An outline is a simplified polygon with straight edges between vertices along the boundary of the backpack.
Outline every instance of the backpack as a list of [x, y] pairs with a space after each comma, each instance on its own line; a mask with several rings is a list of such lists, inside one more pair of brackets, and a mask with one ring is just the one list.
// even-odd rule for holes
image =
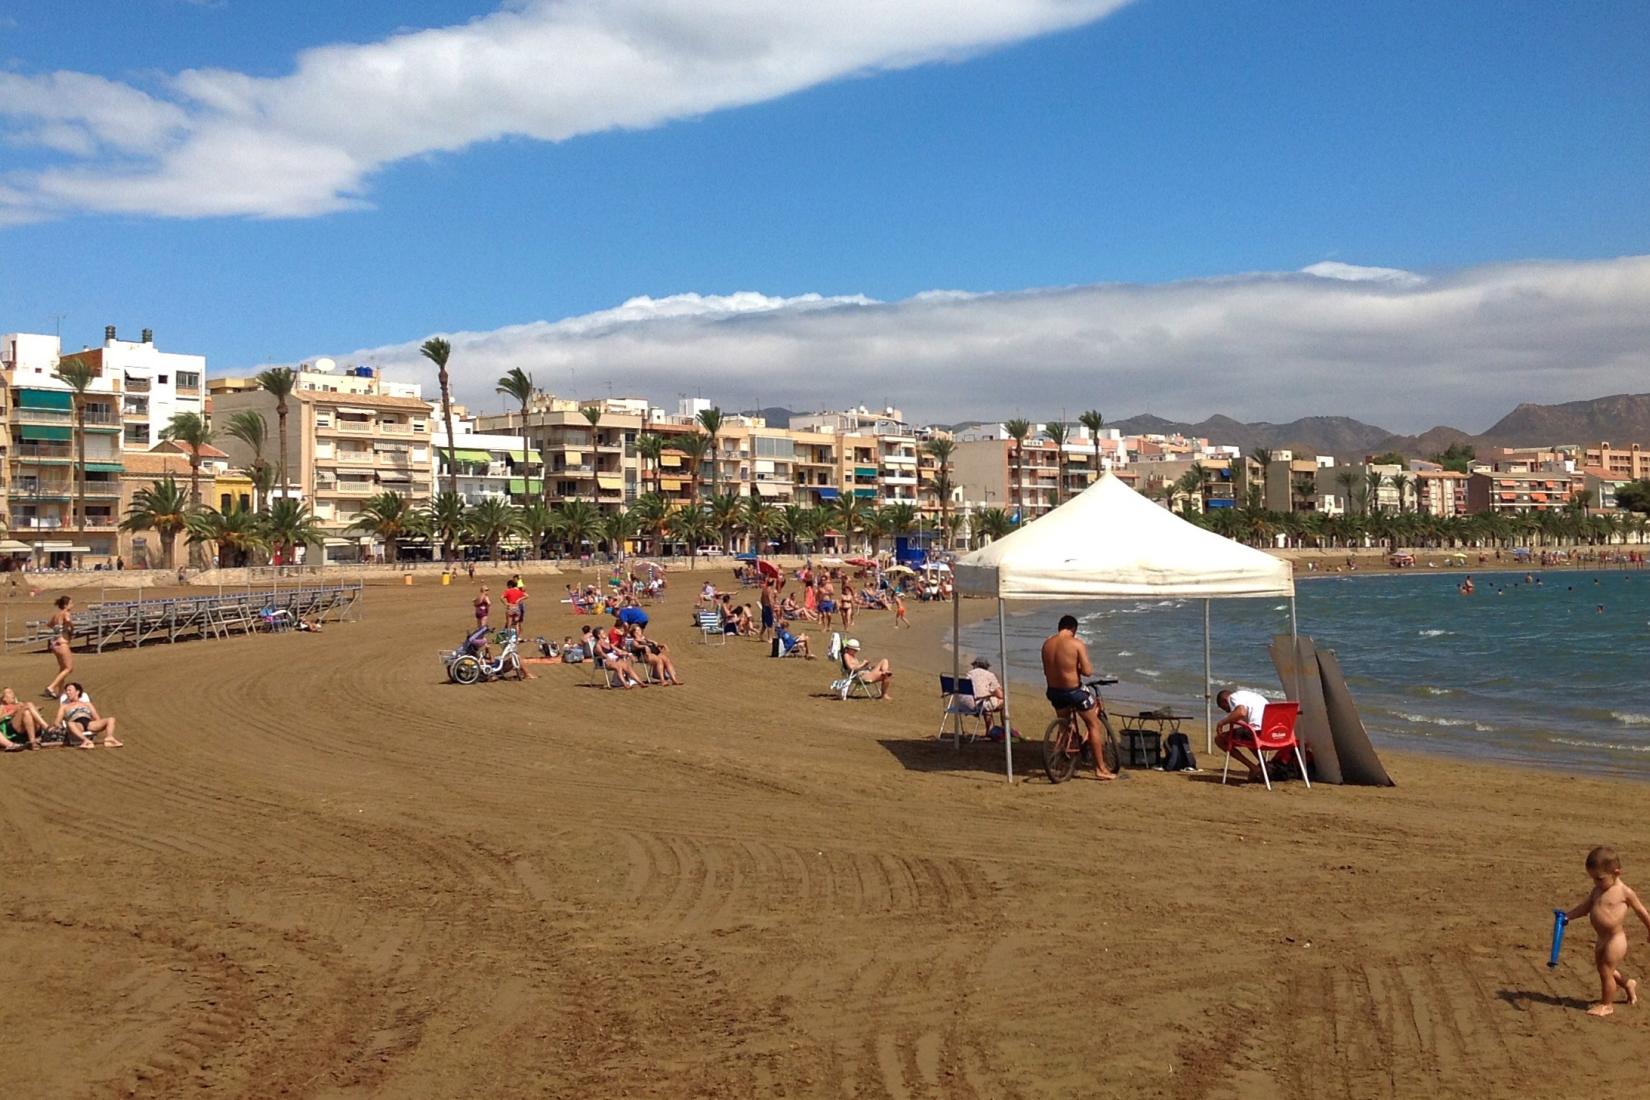
[[1188, 736], [1183, 733], [1169, 734], [1162, 756], [1162, 769], [1168, 771], [1197, 770], [1197, 763], [1191, 749]]

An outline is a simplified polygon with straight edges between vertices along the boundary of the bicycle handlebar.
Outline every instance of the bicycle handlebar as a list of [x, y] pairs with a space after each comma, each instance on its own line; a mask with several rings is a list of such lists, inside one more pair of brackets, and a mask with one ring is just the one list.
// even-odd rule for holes
[[1092, 688], [1110, 685], [1119, 682], [1117, 677], [1101, 676], [1097, 676], [1084, 682], [1084, 686]]

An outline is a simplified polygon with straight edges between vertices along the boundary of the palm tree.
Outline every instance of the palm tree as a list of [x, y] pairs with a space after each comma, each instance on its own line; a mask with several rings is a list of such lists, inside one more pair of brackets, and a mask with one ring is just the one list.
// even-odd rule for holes
[[1015, 418], [1004, 423], [1004, 429], [1015, 444], [1015, 481], [1013, 497], [1016, 510], [1017, 522], [1024, 523], [1023, 490], [1023, 451], [1025, 439], [1031, 430], [1031, 423], [1023, 418]]
[[671, 512], [667, 522], [674, 540], [687, 544], [690, 568], [696, 568], [697, 558], [696, 548], [714, 536], [716, 531], [704, 506], [697, 504], [689, 504]]
[[1064, 481], [1066, 460], [1064, 448], [1068, 435], [1068, 428], [1063, 423], [1051, 423], [1045, 427], [1045, 435], [1054, 444], [1057, 470], [1056, 493], [1056, 507], [1063, 502]]
[[723, 549], [731, 553], [733, 549], [733, 536], [742, 524], [745, 512], [744, 507], [744, 498], [734, 492], [714, 493], [708, 502], [708, 509], [712, 526], [718, 531]]
[[83, 529], [87, 521], [87, 512], [85, 498], [85, 421], [86, 391], [99, 374], [91, 364], [78, 359], [70, 359], [66, 361], [59, 360], [56, 377], [70, 386], [75, 419], [75, 444], [77, 452], [75, 515], [70, 518], [77, 530]]
[[742, 522], [750, 537], [752, 551], [760, 555], [767, 550], [766, 544], [770, 534], [775, 533], [779, 523], [779, 510], [759, 496], [753, 496], [745, 499], [745, 511]]
[[535, 391], [532, 376], [518, 367], [513, 367], [497, 381], [495, 392], [512, 397], [519, 403], [522, 416], [523, 468], [524, 488], [522, 501], [524, 505], [533, 498], [530, 477], [531, 450], [528, 429], [528, 421], [530, 401]]
[[698, 502], [700, 495], [702, 464], [706, 453], [712, 450], [712, 438], [703, 432], [695, 431], [677, 440], [676, 446], [684, 452], [691, 462], [690, 484], [692, 502]]
[[297, 385], [298, 373], [288, 366], [263, 370], [255, 379], [260, 387], [275, 398], [279, 441], [279, 467], [278, 482], [283, 498], [290, 495], [287, 428], [289, 409], [288, 400]]
[[1389, 476], [1388, 481], [1396, 491], [1398, 498], [1398, 510], [1400, 514], [1406, 513], [1405, 496], [1405, 491], [1413, 479], [1406, 473], [1400, 472]]
[[447, 340], [433, 336], [421, 346], [421, 354], [437, 365], [444, 426], [448, 443], [448, 492], [458, 496], [458, 478], [456, 458], [456, 448], [451, 408], [450, 378], [448, 368], [451, 346]]
[[466, 515], [466, 524], [471, 537], [488, 548], [490, 558], [495, 565], [499, 559], [500, 543], [507, 537], [521, 533], [522, 529], [520, 510], [503, 499], [496, 497], [487, 497], [469, 509]]
[[1274, 453], [1272, 449], [1258, 446], [1251, 450], [1250, 457], [1260, 468], [1260, 477], [1262, 494], [1264, 499], [1269, 473], [1269, 468], [1274, 459]]
[[591, 503], [574, 499], [561, 502], [557, 509], [557, 533], [564, 543], [570, 546], [575, 557], [580, 556], [583, 543], [600, 537], [602, 514], [597, 506]]
[[186, 495], [170, 474], [135, 493], [124, 520], [119, 524], [122, 530], [133, 532], [154, 530], [161, 541], [164, 568], [170, 570], [174, 564], [174, 550], [176, 537], [185, 530], [191, 509]]
[[626, 543], [634, 541], [643, 529], [642, 519], [632, 510], [607, 514], [603, 517], [599, 526], [601, 537], [606, 541], [609, 553], [624, 557]]
[[263, 454], [267, 433], [267, 424], [262, 415], [254, 410], [244, 409], [231, 414], [225, 429], [225, 434], [246, 443], [253, 453], [252, 461], [247, 465], [247, 472], [254, 484], [255, 493], [254, 506], [257, 511], [263, 511], [263, 502], [260, 489], [264, 479], [263, 472], [267, 467]]
[[1379, 491], [1385, 479], [1383, 474], [1376, 470], [1370, 469], [1365, 472], [1365, 513], [1372, 513], [1379, 510]]
[[1097, 410], [1089, 410], [1082, 413], [1078, 418], [1078, 422], [1090, 432], [1094, 448], [1094, 480], [1098, 480], [1101, 475], [1100, 433], [1104, 426], [1104, 416]]
[[466, 531], [466, 507], [462, 497], [456, 493], [444, 491], [435, 496], [427, 511], [427, 525], [432, 536], [442, 543], [443, 559], [450, 562], [456, 557], [455, 553]]
[[[940, 511], [940, 527], [943, 532], [947, 531], [947, 520], [952, 489], [950, 464], [955, 448], [955, 442], [949, 438], [938, 437], [926, 441], [923, 445], [924, 449], [938, 464], [931, 483], [939, 499]], [[942, 541], [942, 547], [948, 547], [950, 543]]]
[[[187, 446], [190, 468], [190, 498], [192, 508], [198, 510], [201, 506], [199, 483], [200, 468], [202, 460], [201, 449], [211, 443], [213, 432], [201, 415], [192, 411], [176, 413], [161, 434], [161, 440], [178, 442]], [[198, 567], [200, 562], [196, 561], [191, 564]], [[191, 545], [197, 545], [193, 539]]]
[[246, 509], [236, 509], [226, 512], [208, 508], [191, 512], [187, 522], [190, 547], [203, 547], [207, 544], [214, 545], [220, 569], [246, 564], [268, 547], [260, 517]]
[[520, 516], [523, 535], [529, 539], [533, 545], [535, 558], [542, 559], [547, 536], [556, 528], [557, 522], [554, 511], [541, 500], [530, 500], [521, 510]]
[[641, 495], [632, 506], [628, 513], [636, 517], [642, 528], [653, 536], [653, 553], [662, 555], [665, 544], [665, 536], [672, 509], [670, 501], [657, 491]]
[[282, 560], [291, 560], [293, 550], [299, 545], [311, 546], [320, 544], [324, 538], [324, 532], [307, 504], [299, 500], [284, 497], [270, 502], [267, 512], [262, 515], [263, 531], [273, 551], [286, 551]]
[[882, 511], [887, 522], [887, 532], [895, 537], [907, 536], [918, 526], [919, 512], [915, 505], [901, 501], [887, 506]]
[[644, 432], [636, 438], [635, 449], [643, 464], [640, 475], [644, 489], [646, 476], [646, 463], [651, 462], [654, 469], [656, 491], [662, 488], [661, 460], [665, 445], [664, 438], [656, 433]]
[[989, 507], [975, 510], [973, 526], [978, 533], [988, 539], [994, 541], [1007, 535], [1013, 528], [1012, 518], [1005, 509]]
[[347, 530], [379, 538], [385, 543], [388, 561], [393, 564], [399, 560], [400, 540], [412, 533], [416, 509], [407, 497], [392, 491], [385, 491], [369, 498], [363, 502], [357, 515]]
[[720, 459], [717, 450], [718, 437], [724, 421], [721, 409], [715, 406], [698, 412], [697, 421], [709, 437], [709, 450], [712, 462], [712, 495], [718, 490], [720, 481], [719, 474]]
[[588, 406], [579, 410], [590, 426], [591, 449], [592, 455], [591, 461], [593, 475], [592, 484], [597, 487], [593, 490], [592, 501], [599, 501], [599, 482], [594, 478], [594, 473], [599, 467], [599, 460], [596, 454], [596, 450], [598, 446], [598, 426], [603, 412], [598, 406]]
[[852, 547], [855, 534], [863, 529], [865, 515], [868, 509], [865, 499], [850, 491], [847, 495], [839, 496], [829, 510], [830, 519], [838, 528], [848, 546]]
[[1351, 514], [1353, 507], [1353, 486], [1360, 480], [1357, 472], [1349, 467], [1338, 470], [1335, 476], [1336, 483], [1341, 486], [1346, 499], [1344, 510], [1345, 514]]

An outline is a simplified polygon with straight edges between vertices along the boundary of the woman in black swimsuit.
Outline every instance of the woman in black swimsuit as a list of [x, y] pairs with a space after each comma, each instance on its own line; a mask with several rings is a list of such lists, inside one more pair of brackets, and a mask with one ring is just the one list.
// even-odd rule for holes
[[87, 749], [96, 747], [90, 734], [99, 733], [103, 734], [102, 747], [122, 747], [123, 743], [115, 738], [116, 719], [112, 717], [102, 717], [89, 699], [85, 699], [83, 685], [71, 681], [65, 688], [65, 696], [58, 713], [57, 724], [63, 727], [74, 743], [74, 747]]

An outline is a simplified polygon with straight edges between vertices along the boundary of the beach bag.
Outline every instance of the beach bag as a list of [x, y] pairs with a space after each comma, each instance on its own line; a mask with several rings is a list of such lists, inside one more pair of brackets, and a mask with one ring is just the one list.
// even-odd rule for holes
[[586, 657], [584, 648], [582, 646], [575, 645], [566, 647], [563, 656], [563, 662], [569, 664], [584, 663]]
[[1162, 770], [1171, 771], [1197, 770], [1196, 761], [1191, 749], [1188, 736], [1182, 732], [1169, 735], [1163, 754]]

